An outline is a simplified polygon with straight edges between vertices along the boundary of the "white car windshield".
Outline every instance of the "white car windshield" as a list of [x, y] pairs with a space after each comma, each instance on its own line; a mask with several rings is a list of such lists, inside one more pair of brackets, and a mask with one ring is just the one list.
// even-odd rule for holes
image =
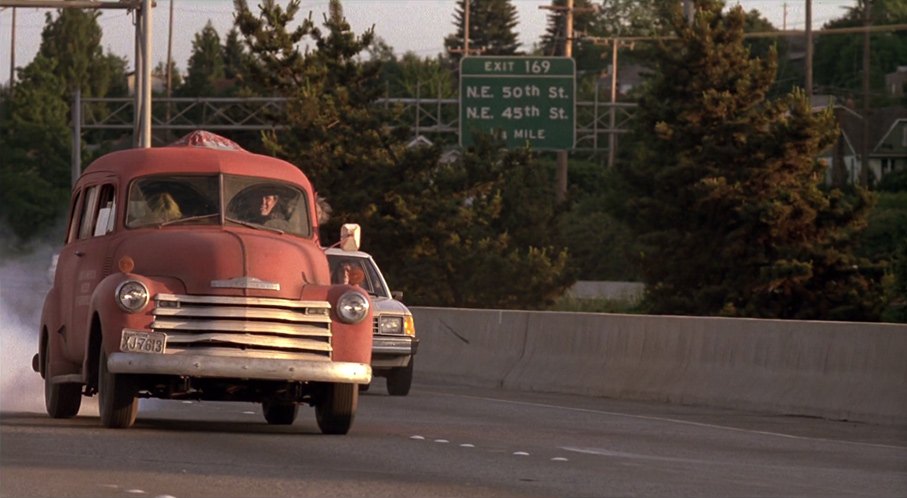
[[332, 277], [332, 283], [358, 285], [374, 296], [383, 297], [390, 297], [389, 292], [377, 267], [370, 258], [347, 255], [339, 255], [329, 254], [328, 258]]

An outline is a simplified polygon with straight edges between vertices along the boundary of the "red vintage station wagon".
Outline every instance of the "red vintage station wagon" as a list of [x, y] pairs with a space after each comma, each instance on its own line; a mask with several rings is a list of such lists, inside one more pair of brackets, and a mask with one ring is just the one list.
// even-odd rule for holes
[[[99, 395], [100, 420], [105, 427], [130, 427], [138, 416], [138, 398], [189, 399], [261, 403], [268, 424], [293, 424], [300, 404], [314, 405], [318, 425], [323, 433], [343, 434], [349, 431], [357, 408], [359, 387], [371, 382], [372, 301], [360, 287], [332, 284], [327, 259], [319, 243], [315, 197], [311, 183], [299, 169], [279, 159], [249, 153], [231, 141], [206, 132], [194, 132], [171, 146], [115, 152], [99, 158], [84, 171], [73, 190], [65, 247], [60, 252], [53, 285], [46, 298], [40, 326], [39, 349], [32, 366], [44, 377], [46, 410], [55, 419], [77, 416], [83, 396]], [[342, 245], [358, 249], [358, 237], [354, 226]]]

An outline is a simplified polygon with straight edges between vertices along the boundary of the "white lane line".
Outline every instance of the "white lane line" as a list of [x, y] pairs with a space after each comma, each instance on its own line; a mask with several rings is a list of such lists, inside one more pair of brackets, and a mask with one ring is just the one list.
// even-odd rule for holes
[[818, 441], [899, 450], [907, 450], [907, 446], [899, 446], [883, 444], [802, 436], [766, 431], [739, 428], [713, 424], [662, 417], [639, 415], [591, 409], [568, 407], [532, 402], [506, 400], [477, 396], [436, 392], [431, 393], [437, 395], [489, 401], [507, 404], [564, 410], [582, 413], [588, 413], [644, 420], [672, 423], [714, 429], [721, 429], [730, 431], [808, 441]]
[[627, 459], [649, 460], [673, 462], [694, 463], [710, 463], [705, 460], [655, 456], [615, 451], [599, 448], [560, 447], [560, 449], [571, 452]]
[[567, 462], [568, 460], [567, 458], [563, 457], [555, 457], [551, 458], [551, 461], [562, 462]]
[[459, 445], [461, 446], [459, 447], [470, 448], [474, 448], [475, 446], [473, 444], [469, 443], [464, 443]]
[[411, 438], [409, 439], [418, 440], [425, 440], [425, 437], [420, 435], [414, 435], [409, 437]]
[[520, 451], [513, 452], [513, 455], [516, 456], [527, 456], [531, 455], [527, 452], [521, 451]]
[[443, 439], [435, 439], [434, 442], [437, 443], [445, 444], [449, 443], [449, 440]]

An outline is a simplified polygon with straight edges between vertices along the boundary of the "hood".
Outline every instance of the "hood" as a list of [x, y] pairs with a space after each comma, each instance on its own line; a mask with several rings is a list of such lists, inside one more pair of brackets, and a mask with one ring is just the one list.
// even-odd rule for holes
[[209, 229], [173, 227], [162, 229], [150, 229], [132, 232], [115, 250], [114, 261], [129, 255], [135, 262], [134, 272], [150, 277], [170, 277], [181, 281], [190, 295], [224, 295], [270, 297], [301, 299], [304, 284], [329, 284], [328, 262], [319, 247], [312, 241], [289, 235], [243, 228], [234, 229], [218, 227]]
[[411, 313], [403, 303], [394, 299], [386, 297], [377, 297], [373, 296], [374, 305], [376, 314], [389, 314], [410, 315]]

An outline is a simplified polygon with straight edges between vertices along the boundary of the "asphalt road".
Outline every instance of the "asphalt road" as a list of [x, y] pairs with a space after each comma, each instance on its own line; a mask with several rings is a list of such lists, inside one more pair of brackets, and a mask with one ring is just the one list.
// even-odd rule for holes
[[388, 397], [381, 381], [362, 397], [353, 431], [348, 436], [323, 436], [318, 432], [312, 408], [302, 409], [294, 426], [267, 426], [256, 404], [143, 401], [136, 427], [125, 430], [101, 429], [95, 404], [85, 403], [77, 419], [54, 421], [41, 412], [0, 412], [0, 497], [271, 497], [275, 496], [464, 497], [634, 496], [653, 497], [704, 496], [740, 497], [787, 496], [834, 497], [907, 497], [907, 428], [582, 397], [506, 392], [417, 383], [409, 397]]

